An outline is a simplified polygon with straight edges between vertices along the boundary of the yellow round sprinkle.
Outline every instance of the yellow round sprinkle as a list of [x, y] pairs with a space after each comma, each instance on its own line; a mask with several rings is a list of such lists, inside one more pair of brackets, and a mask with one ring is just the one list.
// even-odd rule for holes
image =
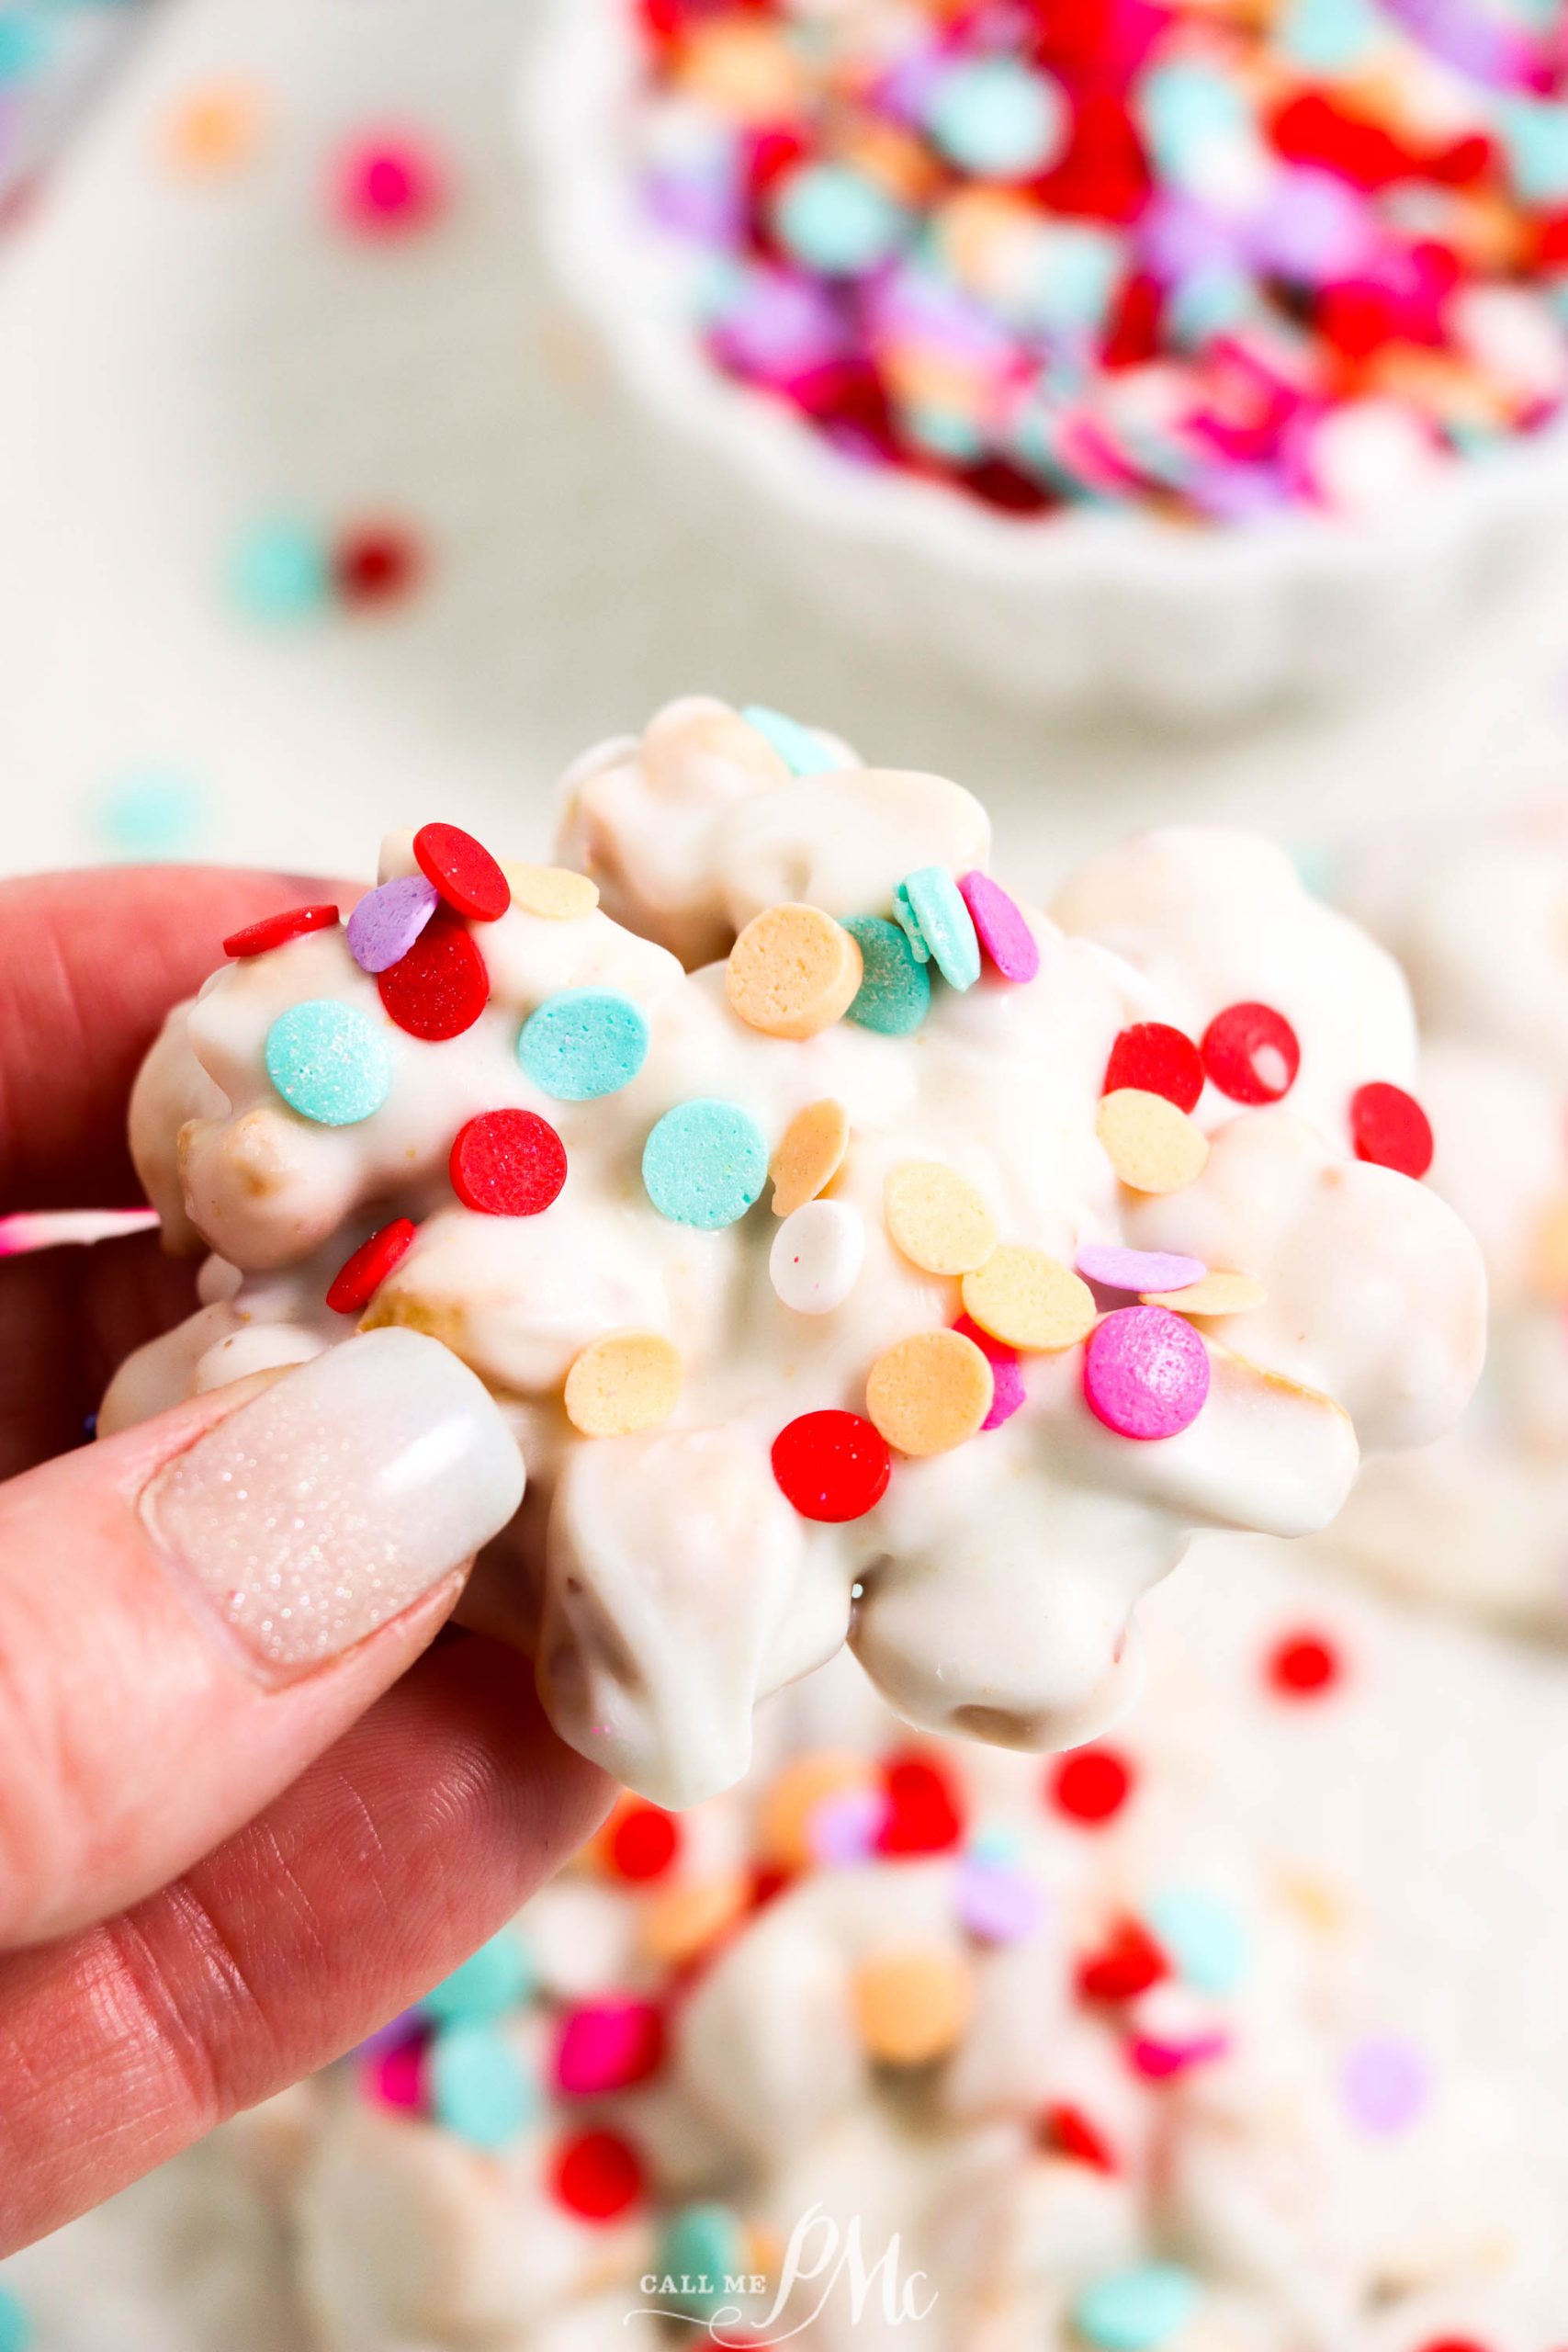
[[993, 1401], [994, 1385], [990, 1364], [976, 1343], [954, 1330], [919, 1333], [887, 1349], [873, 1364], [866, 1388], [866, 1413], [887, 1443], [907, 1456], [928, 1456], [950, 1450], [978, 1433]]
[[760, 912], [739, 933], [728, 961], [727, 988], [731, 1009], [747, 1025], [772, 1036], [799, 1040], [814, 1036], [841, 1019], [859, 990], [863, 975], [863, 959], [856, 939], [821, 909], [803, 904], [784, 904]]
[[973, 1974], [958, 1955], [935, 1948], [909, 1948], [876, 1955], [860, 1965], [852, 1981], [852, 2002], [861, 2037], [874, 2059], [891, 2065], [914, 2066], [931, 2063], [951, 2052], [967, 2028], [973, 2006]]
[[669, 1418], [680, 1397], [682, 1372], [681, 1354], [667, 1339], [650, 1332], [630, 1331], [613, 1334], [589, 1343], [575, 1359], [567, 1376], [564, 1399], [568, 1418], [582, 1434], [592, 1437], [619, 1437], [658, 1425]]
[[638, 1940], [646, 1957], [656, 1963], [676, 1966], [698, 1955], [728, 1928], [749, 1907], [750, 1887], [746, 1873], [731, 1872], [691, 1885], [660, 1891], [647, 1901], [638, 1924]]
[[769, 1785], [761, 1805], [758, 1827], [759, 1848], [769, 1861], [791, 1870], [806, 1867], [818, 1859], [812, 1842], [812, 1821], [823, 1804], [838, 1797], [872, 1792], [880, 1786], [877, 1771], [869, 1758], [848, 1751], [823, 1750], [796, 1758]]
[[179, 171], [195, 175], [233, 169], [248, 161], [256, 151], [265, 126], [266, 100], [257, 86], [243, 82], [216, 81], [188, 92], [178, 101], [163, 126], [164, 153], [168, 163]]
[[965, 1312], [985, 1332], [1010, 1346], [1032, 1351], [1054, 1351], [1069, 1348], [1087, 1337], [1099, 1317], [1089, 1286], [1067, 1266], [1043, 1250], [1029, 1245], [1002, 1245], [983, 1266], [964, 1277], [962, 1295]]
[[1164, 1096], [1135, 1089], [1120, 1089], [1101, 1098], [1097, 1115], [1097, 1133], [1121, 1182], [1131, 1189], [1147, 1194], [1168, 1194], [1190, 1185], [1203, 1171], [1209, 1154], [1208, 1141], [1194, 1121]]
[[790, 1123], [773, 1155], [769, 1171], [774, 1189], [772, 1206], [774, 1215], [783, 1218], [822, 1193], [842, 1165], [849, 1140], [849, 1122], [843, 1104], [831, 1098], [823, 1098], [803, 1108]]
[[992, 1217], [976, 1189], [955, 1171], [936, 1161], [902, 1161], [888, 1172], [884, 1190], [884, 1216], [891, 1238], [903, 1255], [922, 1270], [941, 1275], [961, 1275], [981, 1267], [997, 1250], [997, 1235]]
[[578, 920], [593, 911], [599, 903], [599, 887], [588, 876], [568, 869], [509, 861], [500, 861], [511, 889], [513, 906], [525, 912], [552, 921]]
[[1252, 1275], [1238, 1272], [1214, 1271], [1194, 1284], [1181, 1290], [1145, 1294], [1143, 1303], [1191, 1316], [1221, 1317], [1246, 1312], [1265, 1303], [1267, 1295], [1262, 1284]]

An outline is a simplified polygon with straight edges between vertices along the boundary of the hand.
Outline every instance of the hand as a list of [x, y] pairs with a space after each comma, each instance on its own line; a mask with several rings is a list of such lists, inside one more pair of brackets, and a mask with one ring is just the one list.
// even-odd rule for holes
[[[128, 1350], [192, 1311], [194, 1277], [146, 1234], [0, 1261], [0, 2253], [12, 2250], [112, 2192], [239, 2109], [338, 2055], [456, 1967], [590, 1831], [608, 1803], [608, 1784], [548, 1731], [514, 1652], [444, 1628], [472, 1556], [516, 1506], [516, 1451], [481, 1385], [436, 1342], [400, 1331], [348, 1340], [309, 1366], [225, 1388], [96, 1446], [83, 1440], [107, 1376]], [[165, 1009], [206, 977], [225, 933], [321, 892], [320, 885], [218, 870], [140, 869], [0, 884], [0, 1204], [5, 1209], [121, 1206], [140, 1199], [123, 1137], [129, 1084]]]

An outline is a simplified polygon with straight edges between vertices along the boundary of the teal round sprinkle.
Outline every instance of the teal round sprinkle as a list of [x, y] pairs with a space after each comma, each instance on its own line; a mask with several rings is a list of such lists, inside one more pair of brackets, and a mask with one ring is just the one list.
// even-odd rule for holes
[[281, 1097], [301, 1116], [333, 1128], [356, 1124], [373, 1115], [387, 1101], [392, 1084], [392, 1057], [384, 1035], [365, 1013], [334, 999], [305, 1001], [288, 1009], [273, 1023], [265, 1040], [265, 1057], [268, 1077]]
[[1173, 2264], [1154, 2263], [1107, 2276], [1085, 2290], [1073, 2307], [1073, 2321], [1079, 2334], [1100, 2352], [1156, 2352], [1183, 2329], [1199, 2301], [1199, 2285], [1191, 2272]]
[[530, 1953], [514, 1930], [504, 1929], [479, 1949], [456, 1971], [432, 1989], [421, 2005], [426, 2016], [445, 2024], [490, 2024], [532, 1999], [536, 1979]]
[[896, 888], [895, 914], [919, 963], [934, 960], [947, 984], [961, 991], [973, 987], [980, 977], [980, 951], [973, 920], [950, 872], [933, 865], [909, 875]]
[[927, 968], [916, 960], [905, 933], [897, 925], [875, 916], [851, 917], [843, 924], [861, 946], [863, 967], [863, 984], [849, 1009], [848, 1018], [882, 1035], [907, 1035], [919, 1027], [930, 1009], [931, 984]]
[[942, 75], [928, 111], [929, 128], [937, 144], [962, 168], [988, 175], [1022, 176], [1045, 169], [1061, 150], [1067, 124], [1067, 109], [1056, 83], [1017, 61], [998, 56], [957, 65]]
[[562, 990], [541, 1004], [525, 1023], [518, 1039], [518, 1057], [526, 1074], [542, 1091], [557, 1101], [580, 1102], [602, 1098], [627, 1085], [642, 1069], [649, 1046], [649, 1031], [642, 1012], [631, 1000], [616, 992], [590, 989]]
[[35, 2341], [32, 2323], [23, 2306], [8, 2290], [0, 2285], [0, 2352], [28, 2352]]
[[515, 2051], [491, 2025], [463, 2022], [438, 2030], [430, 2050], [428, 2076], [433, 2111], [437, 2120], [456, 2135], [481, 2148], [502, 2149], [516, 2139], [536, 2112], [536, 2101]]
[[331, 556], [322, 533], [301, 522], [280, 517], [253, 526], [239, 540], [231, 561], [231, 589], [236, 604], [249, 617], [271, 623], [293, 622], [312, 617], [328, 604], [332, 591]]
[[773, 206], [773, 227], [780, 243], [797, 263], [826, 275], [853, 277], [871, 271], [891, 256], [907, 236], [908, 218], [902, 207], [861, 174], [840, 164], [815, 164], [797, 167], [782, 185]]
[[739, 2216], [728, 2207], [717, 2202], [688, 2205], [672, 2216], [660, 2238], [654, 2266], [660, 2279], [674, 2282], [664, 2300], [675, 2309], [702, 2318], [735, 2297], [727, 2291], [726, 2281], [750, 2273], [745, 2234]]
[[668, 1219], [705, 1230], [716, 1230], [737, 1222], [760, 1196], [767, 1175], [768, 1148], [761, 1129], [747, 1113], [723, 1101], [699, 1098], [677, 1106], [660, 1120], [647, 1137], [642, 1160], [643, 1182], [655, 1207]]
[[1233, 1993], [1246, 1973], [1247, 1960], [1247, 1940], [1241, 1923], [1228, 1908], [1200, 1889], [1172, 1888], [1161, 1892], [1146, 1907], [1147, 1924], [1185, 1980], [1201, 1991], [1217, 1996]]
[[799, 722], [763, 706], [746, 706], [739, 714], [743, 720], [772, 745], [797, 778], [840, 772], [843, 760], [829, 750], [819, 735]]
[[21, 16], [0, 18], [0, 84], [21, 81], [37, 72], [43, 61], [47, 46], [44, 27]]
[[165, 859], [187, 853], [200, 831], [202, 796], [195, 782], [176, 771], [152, 768], [129, 772], [111, 784], [99, 807], [97, 826], [105, 845], [125, 859]]

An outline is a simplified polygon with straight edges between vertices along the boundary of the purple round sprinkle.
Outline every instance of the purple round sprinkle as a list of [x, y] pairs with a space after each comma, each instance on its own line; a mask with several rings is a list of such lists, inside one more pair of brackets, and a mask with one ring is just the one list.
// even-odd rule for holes
[[959, 1865], [955, 1891], [955, 1906], [959, 1919], [965, 1930], [983, 1941], [1000, 1944], [1022, 1941], [1035, 1934], [1045, 1920], [1047, 1905], [1043, 1892], [1019, 1866], [970, 1856]]
[[1348, 2052], [1342, 2072], [1342, 2094], [1352, 2119], [1367, 2133], [1382, 2136], [1401, 2132], [1416, 2120], [1427, 2102], [1428, 2082], [1423, 2061], [1414, 2046], [1393, 2036], [1364, 2041]]
[[1180, 1316], [1164, 1308], [1140, 1306], [1111, 1313], [1092, 1332], [1084, 1354], [1084, 1388], [1091, 1410], [1107, 1427], [1126, 1437], [1145, 1441], [1168, 1439], [1182, 1432], [1197, 1419], [1208, 1396], [1211, 1376], [1209, 1355], [1201, 1336]]
[[408, 956], [439, 905], [439, 891], [422, 873], [397, 878], [367, 893], [347, 918], [346, 935], [351, 954], [361, 969], [377, 975], [392, 967]]
[[1209, 1269], [1201, 1261], [1175, 1253], [1139, 1250], [1121, 1246], [1089, 1244], [1077, 1250], [1075, 1270], [1086, 1280], [1110, 1290], [1133, 1293], [1172, 1292], [1190, 1287], [1204, 1278]]
[[824, 1799], [811, 1813], [807, 1838], [814, 1860], [823, 1867], [843, 1867], [863, 1860], [874, 1851], [888, 1814], [888, 1800], [880, 1790], [848, 1790]]

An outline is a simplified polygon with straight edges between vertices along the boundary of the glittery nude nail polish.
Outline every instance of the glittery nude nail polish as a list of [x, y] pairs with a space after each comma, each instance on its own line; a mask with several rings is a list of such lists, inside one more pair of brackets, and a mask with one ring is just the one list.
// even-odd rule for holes
[[333, 1658], [398, 1615], [458, 1567], [508, 1522], [522, 1498], [525, 1471], [517, 1447], [481, 1382], [436, 1340], [393, 1328], [355, 1338], [291, 1372], [219, 1424], [160, 1473], [142, 1498], [143, 1517], [185, 1589], [218, 1618], [267, 1680], [290, 1680]]

